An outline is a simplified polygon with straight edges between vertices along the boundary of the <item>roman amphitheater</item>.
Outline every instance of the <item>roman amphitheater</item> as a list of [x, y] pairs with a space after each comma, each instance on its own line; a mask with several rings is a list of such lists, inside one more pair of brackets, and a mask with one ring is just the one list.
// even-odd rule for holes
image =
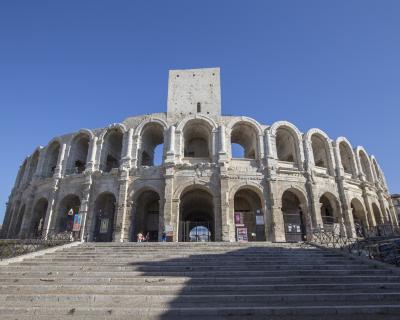
[[305, 133], [300, 132], [294, 124], [282, 121], [267, 125], [245, 116], [222, 116], [221, 111], [220, 72], [218, 68], [187, 70], [172, 70], [169, 74], [167, 112], [135, 116], [101, 129], [83, 129], [77, 132], [56, 137], [44, 147], [38, 147], [22, 163], [8, 201], [1, 237], [6, 238], [22, 238], [46, 236], [51, 233], [69, 233], [74, 237], [85, 241], [122, 242], [136, 241], [139, 233], [146, 235], [148, 241], [228, 241], [266, 241], [283, 242], [306, 240], [315, 228], [330, 228], [343, 235], [353, 238], [363, 236], [363, 232], [381, 226], [398, 224], [385, 179], [376, 159], [360, 146], [354, 148], [344, 136], [333, 140], [320, 129], [311, 129]]

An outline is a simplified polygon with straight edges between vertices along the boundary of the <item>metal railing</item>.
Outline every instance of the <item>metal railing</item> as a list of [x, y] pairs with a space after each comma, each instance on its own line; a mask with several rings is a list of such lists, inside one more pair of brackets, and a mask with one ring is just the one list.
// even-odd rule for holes
[[400, 229], [390, 225], [379, 225], [372, 228], [363, 228], [362, 233], [363, 237], [355, 238], [349, 238], [337, 230], [324, 227], [320, 227], [313, 229], [311, 237], [308, 242], [312, 244], [316, 244], [324, 247], [340, 249], [354, 255], [367, 257], [367, 258], [380, 261], [398, 266], [400, 266]]
[[58, 232], [55, 230], [50, 230], [47, 234], [47, 236], [41, 235], [25, 237], [26, 238], [22, 237], [18, 239], [0, 239], [0, 260], [6, 259], [41, 250], [65, 244], [80, 239], [75, 237], [71, 232]]

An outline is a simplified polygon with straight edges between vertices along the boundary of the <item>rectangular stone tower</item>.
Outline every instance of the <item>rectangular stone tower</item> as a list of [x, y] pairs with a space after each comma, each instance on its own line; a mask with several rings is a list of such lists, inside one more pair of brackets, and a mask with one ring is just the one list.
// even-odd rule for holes
[[213, 115], [221, 115], [221, 102], [220, 79], [220, 68], [203, 68], [201, 69], [173, 70], [169, 70], [168, 93], [168, 113], [185, 114], [194, 114], [199, 113]]

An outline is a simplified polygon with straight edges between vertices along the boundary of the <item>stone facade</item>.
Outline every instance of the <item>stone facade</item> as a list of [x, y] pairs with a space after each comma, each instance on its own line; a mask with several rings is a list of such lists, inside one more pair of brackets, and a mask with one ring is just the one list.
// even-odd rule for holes
[[[248, 240], [267, 241], [297, 241], [309, 237], [314, 227], [334, 227], [344, 235], [355, 238], [357, 226], [367, 228], [382, 224], [399, 224], [383, 173], [374, 157], [367, 154], [363, 147], [353, 148], [347, 138], [341, 137], [333, 141], [320, 129], [311, 129], [303, 134], [292, 123], [281, 121], [267, 126], [245, 116], [222, 116], [221, 111], [219, 68], [210, 69], [176, 70], [170, 72], [168, 96], [168, 112], [131, 117], [105, 128], [91, 130], [83, 129], [75, 133], [56, 137], [44, 147], [38, 147], [22, 164], [8, 202], [1, 237], [22, 237], [46, 235], [50, 232], [71, 231], [76, 214], [81, 219], [80, 230], [75, 236], [91, 241], [136, 241], [137, 233], [149, 234], [150, 240], [160, 240], [164, 232], [174, 241], [193, 241], [193, 230], [200, 227], [208, 228], [211, 241], [236, 241], [238, 228], [246, 228]], [[239, 157], [233, 157], [232, 145], [240, 146], [243, 154]], [[157, 147], [162, 149], [162, 163], [155, 165]]]
[[400, 219], [400, 194], [394, 194], [391, 196], [394, 207], [398, 220]]

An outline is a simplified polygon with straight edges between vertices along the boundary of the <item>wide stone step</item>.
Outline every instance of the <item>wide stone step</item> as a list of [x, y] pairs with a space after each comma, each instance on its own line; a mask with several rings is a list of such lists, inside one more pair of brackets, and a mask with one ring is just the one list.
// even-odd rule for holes
[[69, 265], [65, 264], [55, 265], [50, 264], [48, 265], [25, 264], [23, 265], [16, 265], [8, 266], [2, 270], [27, 271], [35, 271], [39, 270], [56, 271], [75, 271], [79, 270], [94, 271], [111, 271], [115, 270], [134, 271], [140, 271], [144, 273], [151, 272], [160, 272], [173, 271], [177, 272], [194, 271], [246, 271], [252, 270], [253, 271], [294, 270], [323, 270], [332, 272], [337, 269], [360, 270], [372, 269], [373, 266], [363, 264], [337, 265], [316, 265], [312, 264], [290, 265], [284, 265], [280, 264], [274, 265], [253, 265], [237, 266], [233, 265], [227, 266], [221, 266], [217, 265], [211, 266], [164, 266], [155, 264], [154, 266], [126, 265], [83, 265]]
[[133, 295], [32, 295], [25, 294], [17, 295], [0, 295], [0, 304], [4, 307], [20, 307], [22, 303], [26, 307], [30, 306], [57, 307], [69, 306], [80, 307], [125, 307], [134, 306], [163, 308], [170, 306], [186, 308], [191, 307], [209, 307], [228, 306], [235, 307], [239, 303], [248, 307], [267, 306], [271, 307], [278, 306], [283, 306], [290, 303], [290, 306], [312, 306], [317, 304], [326, 305], [357, 305], [368, 304], [368, 301], [374, 301], [375, 304], [394, 304], [398, 302], [400, 297], [398, 293], [352, 293], [334, 294], [331, 293], [327, 294], [283, 294], [221, 295], [162, 295], [153, 296]]
[[[324, 276], [331, 274], [325, 270], [306, 270], [296, 270], [260, 271], [244, 270], [246, 271], [216, 271], [208, 272], [196, 271], [174, 272], [146, 272], [145, 276], [183, 277], [188, 277], [194, 279], [208, 277], [217, 277], [221, 278], [228, 277], [266, 277], [299, 276], [309, 276], [307, 275]], [[40, 270], [36, 271], [21, 271], [10, 269], [7, 271], [0, 271], [0, 278], [13, 278], [17, 277], [22, 279], [32, 277], [49, 277], [49, 276], [58, 278], [77, 277], [86, 277], [95, 278], [100, 277], [107, 278], [118, 277], [129, 278], [142, 277], [144, 276], [143, 272], [137, 271], [126, 271], [122, 270], [102, 271], [55, 271], [57, 272]], [[362, 276], [369, 275], [389, 275], [394, 274], [394, 270], [380, 269], [349, 270], [336, 269], [333, 274], [338, 276], [357, 275]]]
[[28, 308], [21, 307], [17, 308], [0, 307], [0, 312], [2, 315], [2, 319], [27, 319], [20, 316], [31, 316], [30, 319], [45, 319], [44, 316], [56, 317], [65, 316], [89, 319], [95, 319], [96, 317], [124, 319], [161, 319], [184, 319], [188, 318], [193, 319], [221, 319], [221, 317], [229, 317], [229, 319], [266, 319], [291, 319], [287, 317], [304, 317], [300, 319], [309, 319], [316, 316], [325, 319], [354, 319], [362, 315], [364, 319], [383, 319], [387, 320], [396, 319], [395, 317], [387, 317], [400, 315], [400, 307], [398, 304], [378, 305], [370, 304], [368, 305], [328, 306], [298, 306], [290, 307], [286, 306], [278, 307], [213, 307], [203, 308], [199, 307], [187, 308], [176, 308], [172, 307], [162, 308], [101, 308], [79, 307], [73, 308], [69, 307], [53, 308], [32, 307]]
[[65, 284], [78, 284], [83, 285], [87, 284], [106, 285], [108, 284], [113, 285], [144, 285], [161, 284], [165, 285], [178, 284], [190, 284], [194, 285], [199, 284], [209, 285], [216, 284], [222, 285], [227, 284], [245, 284], [249, 285], [266, 284], [288, 284], [311, 283], [315, 284], [322, 283], [341, 283], [345, 284], [354, 283], [380, 282], [381, 283], [392, 282], [400, 283], [400, 276], [376, 276], [372, 275], [364, 276], [340, 276], [328, 275], [320, 276], [293, 276], [279, 277], [275, 276], [265, 277], [205, 277], [201, 278], [181, 277], [151, 277], [145, 276], [133, 278], [119, 277], [102, 278], [100, 277], [68, 277], [64, 278], [48, 276], [37, 278], [22, 278], [10, 277], [0, 279], [0, 284], [16, 284], [23, 285], [46, 284], [52, 285]]
[[159, 284], [126, 284], [106, 284], [108, 285], [98, 284], [83, 285], [77, 284], [50, 284], [20, 285], [16, 284], [4, 285], [0, 285], [0, 293], [13, 293], [40, 294], [44, 293], [49, 294], [55, 293], [70, 294], [100, 294], [106, 292], [109, 294], [132, 294], [139, 292], [144, 295], [158, 294], [162, 293], [179, 294], [210, 294], [210, 292], [223, 294], [224, 293], [237, 293], [246, 294], [256, 293], [287, 292], [298, 293], [311, 291], [312, 292], [337, 292], [341, 291], [348, 292], [382, 292], [386, 291], [393, 292], [400, 290], [400, 283], [370, 282], [372, 283], [316, 283], [284, 284], [259, 284], [255, 285], [229, 284], [208, 285], [200, 284], [171, 284], [165, 285]]

